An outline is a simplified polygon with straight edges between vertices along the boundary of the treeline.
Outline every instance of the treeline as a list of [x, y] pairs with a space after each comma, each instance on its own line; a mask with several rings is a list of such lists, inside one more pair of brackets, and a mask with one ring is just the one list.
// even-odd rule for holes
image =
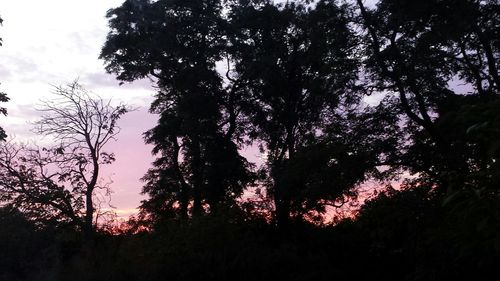
[[[290, 220], [307, 218], [325, 212], [325, 206], [334, 204], [368, 178], [384, 180], [408, 173], [416, 176], [403, 182], [405, 186], [425, 186], [446, 197], [478, 193], [482, 196], [496, 196], [499, 177], [498, 154], [499, 34], [498, 1], [378, 1], [376, 7], [366, 7], [362, 1], [289, 1], [279, 4], [268, 1], [125, 1], [122, 6], [108, 12], [110, 31], [101, 54], [107, 70], [125, 83], [150, 76], [159, 90], [150, 110], [160, 116], [157, 126], [145, 133], [146, 142], [152, 144], [157, 159], [145, 177], [144, 193], [150, 196], [141, 207], [147, 219], [199, 217], [233, 207], [246, 188], [253, 185], [264, 186], [274, 205], [273, 220], [284, 227]], [[237, 150], [249, 144], [258, 145], [265, 154], [265, 163], [257, 173]], [[370, 95], [375, 96], [370, 103], [365, 102]]]
[[500, 211], [498, 201], [490, 198], [479, 198], [457, 209], [443, 205], [440, 198], [430, 197], [426, 189], [388, 192], [363, 206], [356, 220], [345, 220], [335, 226], [319, 227], [306, 223], [293, 222], [289, 225], [286, 231], [281, 231], [264, 221], [245, 218], [214, 216], [191, 220], [187, 223], [180, 223], [172, 220], [157, 226], [153, 232], [112, 234], [100, 232], [95, 236], [92, 248], [86, 247], [81, 235], [73, 229], [56, 226], [38, 227], [17, 211], [0, 209], [0, 244], [2, 251], [0, 258], [0, 280], [120, 280], [270, 280], [275, 279], [288, 280], [497, 280], [500, 276], [498, 268], [498, 221], [495, 217]]
[[[157, 91], [150, 110], [159, 116], [158, 123], [143, 135], [157, 157], [144, 178], [143, 193], [149, 196], [142, 204], [140, 214], [119, 230], [98, 231], [99, 203], [94, 194], [109, 187], [96, 185], [100, 165], [113, 163], [115, 156], [100, 150], [119, 130], [115, 122], [130, 109], [122, 105], [114, 107], [102, 100], [87, 97], [76, 83], [58, 90], [70, 97], [71, 110], [59, 110], [61, 105], [47, 103], [39, 132], [59, 139], [63, 145], [40, 151], [5, 145], [0, 153], [0, 198], [4, 203], [0, 223], [12, 226], [11, 230], [0, 230], [0, 241], [25, 247], [6, 247], [8, 259], [0, 260], [0, 268], [6, 268], [0, 279], [159, 280], [237, 279], [246, 280], [329, 280], [333, 279], [438, 280], [464, 279], [493, 280], [500, 277], [497, 265], [500, 261], [500, 75], [500, 4], [495, 0], [432, 0], [418, 1], [380, 0], [374, 5], [365, 5], [363, 1], [288, 1], [284, 2], [240, 0], [128, 0], [107, 13], [110, 30], [100, 57], [106, 64], [106, 69], [124, 83], [150, 77]], [[337, 207], [349, 200], [368, 179], [384, 184], [398, 182], [398, 188], [388, 187], [361, 207], [357, 216], [334, 225], [321, 225], [329, 207]], [[258, 147], [266, 159], [258, 167], [240, 155], [242, 148]], [[49, 176], [43, 166], [65, 164]], [[249, 192], [257, 192], [261, 201], [244, 201]]]

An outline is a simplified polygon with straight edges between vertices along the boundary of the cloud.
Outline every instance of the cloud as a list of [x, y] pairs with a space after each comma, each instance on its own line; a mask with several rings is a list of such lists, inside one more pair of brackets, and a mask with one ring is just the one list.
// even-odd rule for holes
[[104, 71], [100, 72], [86, 73], [81, 77], [81, 81], [83, 81], [91, 87], [116, 87], [120, 86], [126, 89], [133, 89], [152, 90], [153, 82], [148, 79], [143, 79], [135, 81], [131, 83], [126, 82], [120, 85], [120, 81], [115, 78], [115, 75], [109, 74]]
[[39, 67], [31, 58], [9, 55], [0, 56], [0, 64], [2, 67], [0, 70], [0, 74], [3, 79], [14, 79], [20, 81], [26, 81], [31, 79], [39, 74]]
[[72, 32], [67, 35], [68, 50], [76, 50], [79, 54], [84, 55], [95, 55], [95, 47], [91, 46], [86, 42], [96, 42], [96, 40], [95, 39], [99, 38], [98, 34], [86, 32], [85, 35], [94, 35], [89, 38], [89, 36], [85, 36], [86, 40], [85, 41], [82, 37], [82, 33], [80, 32]]
[[4, 78], [8, 78], [11, 77], [11, 71], [7, 70], [9, 69], [4, 68], [0, 68], [0, 76]]

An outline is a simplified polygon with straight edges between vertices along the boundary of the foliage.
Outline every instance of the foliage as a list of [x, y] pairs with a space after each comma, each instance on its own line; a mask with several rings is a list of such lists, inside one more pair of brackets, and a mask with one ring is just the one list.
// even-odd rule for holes
[[341, 103], [354, 99], [357, 61], [354, 53], [356, 41], [348, 25], [348, 11], [334, 2], [320, 2], [314, 10], [309, 10], [304, 1], [288, 2], [282, 5], [276, 5], [269, 1], [258, 2], [246, 1], [234, 1], [229, 14], [229, 22], [231, 26], [231, 54], [235, 63], [233, 75], [243, 80], [245, 95], [243, 111], [251, 125], [248, 136], [261, 144], [261, 148], [267, 155], [265, 170], [267, 177], [268, 194], [273, 195], [278, 223], [285, 224], [290, 215], [293, 198], [293, 188], [280, 179], [287, 178], [287, 162], [293, 162], [297, 154], [318, 142], [326, 124], [336, 121], [328, 119], [331, 114]]
[[[94, 245], [90, 250], [82, 247], [78, 238], [70, 233], [54, 236], [50, 229], [44, 228], [36, 230], [27, 220], [25, 226], [6, 229], [9, 234], [4, 242], [9, 243], [18, 238], [17, 243], [8, 245], [2, 257], [11, 264], [2, 271], [8, 277], [16, 276], [20, 280], [31, 280], [37, 276], [37, 280], [156, 280], [160, 279], [177, 280], [225, 280], [235, 278], [243, 280], [260, 280], [270, 278], [284, 278], [288, 280], [331, 280], [333, 275], [336, 280], [365, 280], [369, 278], [388, 280], [435, 280], [469, 278], [477, 280], [493, 280], [500, 275], [496, 266], [500, 253], [494, 245], [498, 219], [484, 212], [482, 206], [476, 214], [490, 222], [484, 224], [471, 217], [464, 224], [462, 213], [456, 213], [463, 205], [454, 210], [442, 206], [439, 199], [428, 189], [411, 189], [402, 191], [388, 191], [369, 203], [361, 210], [359, 218], [342, 222], [335, 226], [318, 227], [305, 223], [290, 223], [288, 231], [284, 232], [262, 221], [237, 221], [228, 222], [227, 218], [213, 216], [191, 220], [189, 224], [166, 221], [153, 232], [115, 235], [97, 234]], [[497, 209], [497, 201], [491, 203], [492, 210]], [[29, 229], [30, 236], [26, 236], [23, 229]], [[469, 223], [480, 226], [471, 228]], [[39, 269], [45, 268], [45, 275]]]
[[[0, 127], [0, 141], [2, 141], [6, 139], [7, 135], [4, 129]], [[0, 93], [0, 102], [7, 102], [9, 99], [5, 93], [1, 92]], [[2, 107], [0, 107], [0, 114], [5, 116], [7, 113], [7, 112], [6, 108]]]
[[143, 210], [154, 216], [173, 214], [180, 217], [197, 216], [209, 210], [214, 214], [221, 204], [235, 204], [235, 199], [241, 195], [244, 187], [251, 179], [250, 164], [238, 153], [239, 134], [237, 130], [238, 114], [234, 104], [234, 83], [226, 85], [216, 69], [216, 62], [220, 61], [225, 53], [226, 43], [222, 3], [217, 0], [197, 1], [125, 1], [121, 7], [110, 10], [108, 14], [111, 29], [100, 57], [107, 62], [107, 72], [117, 73], [120, 80], [131, 81], [145, 77], [154, 77], [159, 90], [150, 111], [160, 115], [158, 125], [144, 134], [146, 142], [154, 145], [153, 152], [158, 158], [143, 179], [146, 183], [144, 190], [151, 198], [143, 203]]
[[[0, 128], [0, 142], [4, 140], [7, 136], [3, 128], [1, 126]], [[5, 93], [1, 92], [0, 93], [0, 102], [7, 102], [9, 99]], [[5, 116], [7, 113], [7, 112], [6, 108], [2, 107], [0, 107], [0, 114]], [[0, 20], [0, 26], [3, 22], [2, 18], [1, 17]], [[2, 38], [0, 38], [0, 46], [2, 46]]]
[[382, 193], [376, 198], [365, 204], [362, 208], [356, 223], [363, 236], [368, 238], [369, 243], [367, 247], [372, 254], [391, 265], [391, 270], [378, 278], [388, 278], [414, 280], [435, 280], [472, 278], [482, 280], [491, 280], [499, 277], [500, 273], [494, 264], [500, 259], [500, 252], [497, 245], [498, 241], [498, 197], [472, 195], [463, 191], [447, 199], [444, 204], [436, 190], [424, 185], [416, 186], [409, 185], [405, 189], [397, 191], [393, 189]]
[[[158, 157], [153, 168], [146, 174], [144, 192], [151, 196], [142, 206], [150, 216], [185, 217], [216, 210], [220, 204], [232, 205], [253, 180], [249, 164], [238, 153], [243, 144], [258, 144], [266, 156], [259, 184], [267, 187], [267, 195], [273, 198], [276, 220], [285, 223], [291, 215], [299, 217], [312, 211], [322, 213], [326, 204], [355, 192], [355, 187], [369, 177], [380, 179], [394, 176], [396, 171], [405, 171], [431, 179], [444, 190], [452, 190], [460, 183], [475, 179], [485, 166], [494, 167], [483, 178], [489, 177], [496, 166], [494, 159], [479, 155], [483, 142], [466, 136], [473, 118], [466, 125], [449, 121], [462, 113], [461, 109], [495, 100], [498, 89], [496, 22], [493, 11], [498, 6], [492, 1], [479, 2], [461, 0], [456, 6], [447, 1], [428, 0], [421, 3], [381, 0], [374, 9], [367, 9], [360, 0], [354, 6], [336, 1], [320, 1], [312, 5], [307, 1], [295, 1], [278, 4], [268, 1], [180, 1], [125, 1], [122, 6], [108, 12], [111, 30], [100, 56], [107, 62], [106, 71], [117, 74], [118, 79], [129, 82], [146, 77], [154, 78], [159, 91], [150, 109], [160, 115], [158, 125], [145, 134], [146, 142], [156, 145], [153, 151]], [[362, 97], [376, 92], [385, 96], [377, 107], [364, 104]], [[457, 80], [469, 84], [473, 94], [469, 97], [451, 87]], [[338, 166], [332, 165], [343, 152], [343, 160]], [[224, 78], [221, 64], [227, 64]], [[463, 18], [466, 24], [459, 23], [456, 18]], [[377, 172], [387, 167], [386, 173]]]
[[[376, 9], [368, 9], [363, 6], [362, 1], [357, 1], [362, 24], [365, 28], [365, 51], [367, 58], [365, 65], [375, 89], [399, 97], [393, 101], [406, 124], [405, 130], [407, 135], [402, 141], [400, 150], [405, 152], [398, 161], [415, 173], [425, 174], [431, 177], [445, 190], [453, 189], [453, 177], [459, 182], [464, 181], [467, 175], [474, 172], [469, 163], [479, 161], [475, 152], [471, 154], [466, 142], [457, 139], [457, 134], [465, 134], [467, 128], [449, 126], [454, 124], [441, 125], [447, 114], [458, 115], [463, 107], [474, 106], [479, 100], [486, 101], [496, 99], [498, 95], [498, 68], [499, 52], [497, 39], [498, 19], [491, 11], [497, 9], [499, 4], [494, 1], [437, 1], [431, 0], [416, 2], [386, 0], [378, 2]], [[454, 85], [464, 83], [470, 93], [464, 92]], [[457, 175], [465, 175], [461, 180]]]
[[48, 228], [42, 231], [26, 218], [23, 213], [16, 209], [5, 207], [0, 207], [0, 246], [2, 249], [2, 254], [0, 257], [0, 280], [48, 280], [53, 277], [54, 269], [57, 266], [57, 248], [52, 230]]

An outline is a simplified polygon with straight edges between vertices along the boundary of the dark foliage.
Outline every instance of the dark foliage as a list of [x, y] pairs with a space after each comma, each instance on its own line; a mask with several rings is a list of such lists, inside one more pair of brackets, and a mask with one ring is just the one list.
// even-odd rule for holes
[[189, 1], [138, 1], [127, 1], [120, 7], [109, 11], [111, 32], [100, 56], [107, 62], [107, 71], [118, 74], [118, 80], [131, 81], [145, 77], [152, 77], [156, 80], [159, 91], [149, 110], [160, 115], [158, 125], [144, 134], [146, 142], [154, 145], [153, 153], [158, 157], [143, 179], [146, 183], [143, 192], [149, 195], [151, 199], [145, 201], [141, 208], [152, 217], [179, 217], [198, 216], [204, 214], [208, 208], [213, 215], [221, 205], [234, 205], [235, 199], [241, 195], [245, 186], [252, 180], [251, 165], [237, 152], [241, 141], [240, 130], [237, 126], [239, 109], [235, 107], [235, 93], [238, 82], [225, 83], [216, 68], [216, 63], [226, 55], [227, 40], [222, 3], [217, 0]]
[[335, 226], [319, 227], [304, 223], [293, 223], [289, 225], [289, 231], [285, 232], [259, 220], [232, 220], [222, 217], [196, 219], [187, 224], [179, 224], [171, 221], [158, 225], [154, 233], [146, 233], [113, 235], [105, 234], [98, 235], [92, 248], [82, 247], [79, 236], [59, 230], [56, 237], [51, 229], [38, 229], [19, 214], [9, 213], [8, 219], [2, 216], [2, 224], [8, 223], [9, 227], [0, 229], [3, 253], [0, 263], [2, 270], [1, 280], [117, 280], [264, 280], [280, 278], [287, 280], [364, 280], [372, 278], [379, 280], [462, 280], [467, 277], [476, 280], [496, 280], [500, 275], [497, 266], [500, 256], [498, 228], [500, 224], [500, 200], [496, 198], [487, 198], [464, 194], [461, 198], [443, 205], [439, 197], [430, 188], [408, 188], [402, 191], [388, 190], [364, 206], [357, 219], [344, 221]]
[[[403, 166], [415, 173], [425, 174], [438, 184], [443, 191], [450, 192], [456, 188], [454, 181], [461, 183], [475, 176], [477, 167], [496, 166], [495, 161], [491, 156], [484, 158], [479, 151], [481, 144], [473, 139], [471, 132], [482, 123], [472, 123], [481, 115], [471, 116], [466, 108], [478, 107], [498, 99], [499, 90], [498, 67], [500, 58], [498, 46], [498, 12], [499, 6], [498, 1], [437, 1], [433, 0], [419, 1], [397, 1], [387, 0], [379, 1], [375, 9], [368, 9], [358, 0], [361, 20], [365, 29], [365, 37], [363, 41], [367, 58], [365, 65], [375, 89], [397, 96], [393, 104], [406, 124], [405, 132], [407, 136], [403, 141], [400, 149], [403, 153], [395, 163], [399, 162]], [[461, 83], [467, 86], [467, 93], [455, 85]], [[487, 119], [494, 118], [491, 114]]]
[[[7, 102], [9, 99], [5, 93], [1, 92], [0, 93], [0, 102]], [[0, 128], [0, 142], [6, 138], [7, 136], [3, 128], [1, 126]], [[4, 117], [7, 113], [7, 110], [3, 107], [0, 107], [0, 115], [4, 115]], [[3, 22], [3, 20], [1, 17], [0, 20], [0, 26]], [[0, 38], [0, 46], [2, 46], [2, 38]]]
[[[234, 1], [229, 14], [231, 53], [235, 66], [234, 74], [244, 81], [243, 91], [245, 95], [243, 112], [251, 124], [247, 135], [258, 142], [267, 156], [264, 169], [268, 191], [274, 200], [277, 224], [286, 224], [290, 216], [298, 207], [307, 211], [312, 209], [307, 202], [318, 201], [318, 192], [323, 195], [321, 199], [335, 199], [354, 186], [357, 181], [364, 177], [365, 170], [360, 170], [359, 174], [342, 177], [328, 164], [329, 160], [335, 158], [343, 144], [330, 139], [323, 141], [325, 128], [336, 125], [340, 122], [335, 115], [336, 110], [343, 106], [350, 107], [353, 102], [358, 100], [356, 80], [358, 73], [358, 60], [356, 52], [356, 38], [349, 25], [349, 11], [347, 7], [338, 5], [335, 1], [320, 1], [314, 10], [309, 9], [305, 1], [294, 1], [278, 6], [271, 1]], [[319, 180], [304, 178], [302, 182], [288, 177], [292, 174], [297, 175], [298, 165], [306, 166], [317, 160], [316, 173], [329, 174], [335, 173], [340, 180], [351, 184], [338, 184], [325, 178], [323, 185], [310, 182]], [[322, 154], [323, 159], [314, 159], [314, 151]], [[350, 156], [346, 153], [347, 161], [361, 160]], [[301, 173], [309, 173], [312, 169], [308, 171], [302, 169]]]

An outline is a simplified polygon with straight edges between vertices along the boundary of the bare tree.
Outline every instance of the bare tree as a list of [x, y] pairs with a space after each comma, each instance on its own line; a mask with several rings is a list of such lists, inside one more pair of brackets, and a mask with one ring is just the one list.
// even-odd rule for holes
[[43, 101], [40, 110], [43, 116], [35, 124], [34, 133], [50, 137], [55, 145], [49, 148], [42, 148], [37, 146], [17, 145], [7, 141], [0, 149], [0, 200], [14, 204], [27, 212], [32, 212], [39, 218], [44, 217], [67, 221], [82, 229], [86, 237], [91, 237], [95, 230], [97, 212], [100, 202], [96, 198], [99, 191], [109, 194], [109, 183], [103, 183], [100, 177], [101, 165], [110, 164], [115, 160], [114, 155], [103, 150], [107, 143], [116, 137], [120, 130], [116, 121], [131, 108], [124, 105], [112, 106], [110, 101], [96, 96], [86, 90], [75, 81], [67, 86], [54, 87], [56, 98]]

